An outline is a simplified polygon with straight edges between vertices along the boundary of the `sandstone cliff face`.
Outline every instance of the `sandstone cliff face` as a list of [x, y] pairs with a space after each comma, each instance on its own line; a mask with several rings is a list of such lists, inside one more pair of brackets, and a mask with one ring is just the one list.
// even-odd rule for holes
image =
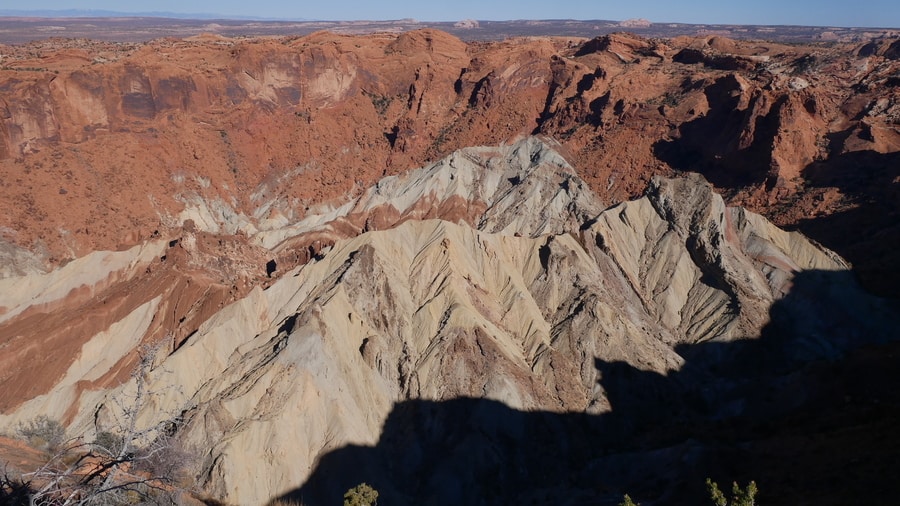
[[9, 47], [0, 76], [0, 199], [4, 240], [33, 253], [48, 268], [93, 251], [131, 247], [159, 231], [165, 235], [181, 226], [186, 208], [198, 207], [213, 215], [233, 212], [253, 218], [240, 226], [260, 228], [268, 220], [295, 222], [317, 205], [357, 195], [382, 177], [417, 167], [467, 145], [496, 145], [523, 134], [542, 133], [560, 140], [569, 160], [594, 192], [609, 203], [640, 196], [653, 174], [670, 176], [677, 171], [701, 171], [734, 204], [744, 205], [784, 226], [799, 227], [848, 257], [876, 290], [891, 294], [890, 251], [853, 233], [854, 225], [876, 219], [875, 231], [895, 240], [896, 154], [899, 148], [895, 40], [828, 48], [733, 41], [719, 37], [650, 40], [623, 33], [587, 40], [548, 38], [466, 43], [434, 29], [404, 33], [349, 37], [321, 32], [303, 37], [242, 40], [208, 36], [120, 45], [84, 42], [84, 48], [54, 52], [54, 44]]
[[[607, 382], [615, 375], [598, 362], [687, 383], [708, 382], [708, 389], [697, 394], [719, 417], [741, 413], [740, 402], [720, 403], [718, 396], [742, 384], [736, 380], [720, 381], [706, 369], [729, 362], [728, 352], [713, 345], [790, 333], [792, 350], [774, 354], [787, 372], [816, 359], [833, 359], [862, 344], [889, 339], [890, 307], [857, 287], [843, 259], [799, 234], [780, 230], [757, 214], [727, 205], [701, 176], [652, 179], [644, 197], [607, 208], [548, 142], [528, 137], [510, 145], [465, 149], [424, 168], [384, 179], [340, 207], [311, 208], [299, 222], [272, 220], [257, 226], [248, 215], [211, 215], [209, 222], [186, 223], [177, 239], [152, 241], [127, 251], [90, 255], [49, 274], [3, 279], [4, 385], [23, 385], [4, 392], [0, 428], [42, 413], [64, 420], [72, 432], [89, 436], [114, 424], [135, 385], [129, 374], [140, 343], [161, 343], [138, 422], [146, 427], [178, 417], [178, 438], [201, 457], [195, 474], [207, 493], [236, 504], [260, 504], [305, 484], [333, 451], [346, 445], [379, 446], [398, 405], [411, 400], [442, 402], [462, 398], [489, 399], [523, 412], [581, 413], [601, 419], [615, 412], [620, 395]], [[414, 500], [396, 479], [416, 465], [411, 459], [391, 471], [372, 471], [396, 500]], [[788, 305], [783, 323], [770, 310], [795, 290], [794, 280], [818, 272], [821, 280], [803, 283], [805, 302]], [[92, 322], [53, 333], [54, 319], [85, 312]], [[238, 237], [225, 236], [229, 218], [249, 224]], [[317, 483], [312, 497], [320, 501], [341, 485]], [[268, 258], [278, 259], [274, 279], [262, 271]], [[226, 263], [209, 252], [233, 247]], [[50, 345], [59, 349], [43, 361], [36, 357]], [[701, 343], [718, 352], [688, 353]], [[481, 497], [472, 489], [461, 500]]]

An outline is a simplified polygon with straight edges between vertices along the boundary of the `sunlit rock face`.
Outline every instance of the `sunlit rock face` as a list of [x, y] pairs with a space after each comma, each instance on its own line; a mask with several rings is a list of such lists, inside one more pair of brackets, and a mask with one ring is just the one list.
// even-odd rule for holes
[[[686, 433], [674, 428], [742, 417], [782, 416], [799, 405], [788, 401], [759, 406], [747, 379], [770, 388], [810, 361], [838, 359], [859, 345], [890, 339], [891, 308], [859, 289], [842, 258], [795, 232], [786, 232], [744, 208], [729, 207], [701, 175], [651, 178], [641, 198], [608, 207], [546, 138], [525, 137], [509, 144], [463, 149], [422, 168], [387, 177], [337, 205], [313, 207], [301, 218], [255, 222], [251, 216], [194, 209], [174, 235], [154, 238], [122, 251], [92, 253], [44, 274], [23, 269], [0, 281], [0, 334], [4, 339], [1, 428], [43, 413], [64, 421], [72, 433], [91, 435], [113, 424], [136, 385], [131, 375], [140, 346], [153, 343], [157, 352], [137, 421], [146, 426], [178, 418], [177, 439], [198, 456], [193, 472], [204, 492], [235, 504], [262, 504], [285, 493], [324, 503], [352, 477], [379, 483], [386, 497], [402, 503], [454, 497], [465, 503], [484, 497], [484, 471], [512, 457], [522, 465], [497, 471], [498, 495], [484, 503], [502, 504], [514, 490], [535, 482], [530, 498], [568, 494], [574, 502], [609, 485], [609, 481], [588, 482], [575, 468], [609, 471], [614, 462], [599, 448], [657, 444]], [[570, 485], [537, 478], [543, 459], [561, 459], [552, 476], [572, 475]], [[350, 474], [338, 463], [346, 451], [356, 452], [362, 467]], [[670, 465], [695, 447], [662, 452], [656, 466]], [[433, 488], [410, 488], [420, 465], [428, 472]], [[475, 452], [471, 470], [460, 469], [462, 450]], [[637, 485], [639, 475], [608, 474]], [[445, 466], [428, 452], [450, 452]], [[539, 440], [532, 450], [516, 450], [529, 438]], [[655, 437], [653, 419], [666, 419]]]
[[898, 296], [897, 222], [900, 97], [897, 39], [808, 45], [736, 40], [714, 35], [657, 39], [620, 32], [589, 39], [573, 37], [524, 37], [492, 42], [467, 42], [435, 29], [353, 36], [322, 32], [299, 37], [229, 38], [211, 34], [123, 44], [77, 39], [53, 39], [0, 48], [0, 176], [0, 259], [17, 258], [15, 272], [0, 261], [0, 275], [54, 268], [98, 250], [126, 250], [155, 236], [174, 237], [188, 218], [202, 231], [232, 235], [280, 228], [356, 197], [385, 176], [402, 174], [466, 147], [506, 143], [520, 135], [542, 134], [560, 141], [560, 149], [590, 189], [609, 205], [641, 196], [653, 175], [701, 172], [732, 205], [740, 205], [792, 230], [797, 229], [851, 261], [866, 286], [885, 296]]

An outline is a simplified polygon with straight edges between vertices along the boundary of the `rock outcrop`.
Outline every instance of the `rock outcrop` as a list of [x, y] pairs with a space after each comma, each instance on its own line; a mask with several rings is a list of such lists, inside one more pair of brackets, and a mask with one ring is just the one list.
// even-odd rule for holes
[[[620, 443], [645, 435], [640, 423], [626, 430], [625, 414], [649, 409], [645, 396], [668, 395], [634, 382], [634, 398], [610, 383], [624, 370], [635, 377], [671, 378], [679, 385], [658, 409], [659, 415], [683, 423], [761, 416], [744, 390], [750, 382], [735, 374], [742, 359], [734, 343], [762, 343], [776, 368], [753, 368], [757, 384], [773, 385], [816, 360], [836, 360], [862, 344], [888, 341], [896, 315], [889, 305], [858, 288], [843, 259], [798, 233], [782, 231], [757, 214], [728, 205], [701, 176], [652, 179], [643, 197], [607, 208], [548, 142], [530, 137], [505, 146], [462, 149], [439, 162], [405, 174], [387, 177], [342, 206], [310, 210], [302, 220], [243, 229], [228, 263], [211, 263], [215, 235], [186, 222], [178, 239], [151, 241], [136, 249], [85, 257], [49, 274], [6, 278], [0, 335], [4, 336], [3, 385], [19, 385], [40, 366], [42, 350], [58, 342], [68, 345], [43, 371], [44, 381], [4, 391], [0, 427], [10, 427], [39, 413], [64, 420], [72, 433], [90, 435], [115, 425], [124, 400], [134, 397], [135, 379], [128, 374], [140, 344], [160, 343], [137, 421], [142, 427], [177, 420], [177, 439], [198, 454], [196, 477], [206, 493], [236, 504], [261, 504], [297, 489], [309, 504], [325, 503], [345, 485], [336, 468], [321, 478], [343, 447], [382, 448], [402, 406], [425, 401], [436, 414], [461, 399], [483, 399], [487, 410], [508, 409], [545, 416], [579, 413], [582, 421], [541, 421], [544, 441], [534, 452], [548, 459], [552, 440], [577, 446], [569, 436], [611, 422], [602, 432]], [[414, 452], [389, 465], [370, 459], [363, 468], [395, 502], [420, 502], [443, 492], [438, 503], [483, 500], [482, 480], [452, 467], [431, 468], [434, 489], [413, 491], [406, 484], [417, 465], [433, 458]], [[98, 300], [108, 307], [73, 339], [43, 335], [38, 320], [81, 311], [101, 311]], [[559, 447], [559, 473], [582, 465], [606, 470], [609, 464], [595, 453]], [[538, 472], [523, 461], [521, 471], [501, 470], [497, 503]], [[232, 272], [248, 272], [238, 261], [277, 258], [276, 276], [259, 261], [255, 276], [222, 284]], [[486, 429], [480, 452], [495, 445], [499, 456], [511, 436], [506, 429]], [[765, 416], [788, 416], [797, 402], [765, 406]], [[588, 495], [610, 483], [602, 479], [583, 491]], [[90, 262], [108, 267], [91, 269], [76, 267]], [[485, 455], [472, 469], [495, 461]], [[544, 492], [569, 490], [559, 483]], [[86, 272], [106, 273], [86, 280]], [[716, 367], [733, 370], [717, 376]]]
[[[652, 175], [670, 176], [680, 171], [701, 171], [733, 205], [741, 205], [790, 228], [799, 228], [849, 259], [871, 289], [896, 296], [896, 257], [884, 243], [896, 240], [896, 155], [900, 147], [896, 46], [894, 38], [830, 47], [737, 41], [717, 36], [657, 40], [619, 32], [592, 39], [538, 38], [466, 43], [441, 31], [426, 29], [402, 33], [349, 36], [320, 32], [301, 37], [232, 39], [211, 35], [122, 45], [87, 41], [49, 41], [5, 48], [0, 80], [0, 235], [48, 269], [97, 250], [125, 249], [149, 239], [155, 230], [167, 236], [189, 218], [197, 223], [230, 220], [222, 229], [230, 234], [299, 220], [318, 205], [347, 201], [385, 176], [402, 173], [467, 146], [499, 144], [520, 135], [540, 133], [560, 140], [567, 157], [590, 188], [608, 203], [639, 197]], [[857, 235], [853, 231], [874, 220], [873, 230]], [[884, 234], [887, 240], [868, 241], [873, 234]]]

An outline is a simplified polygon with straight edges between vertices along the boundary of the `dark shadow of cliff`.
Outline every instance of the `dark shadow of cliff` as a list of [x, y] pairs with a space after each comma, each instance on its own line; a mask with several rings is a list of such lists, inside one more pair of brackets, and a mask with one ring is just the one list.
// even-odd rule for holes
[[682, 345], [676, 350], [686, 359], [682, 369], [664, 375], [620, 362], [594, 361], [611, 410], [598, 414], [517, 411], [495, 401], [467, 397], [446, 401], [413, 400], [397, 403], [386, 420], [377, 446], [346, 446], [323, 455], [306, 483], [281, 497], [309, 506], [341, 504], [343, 492], [365, 481], [380, 492], [379, 505], [619, 504], [625, 492], [641, 504], [710, 505], [703, 485], [707, 476], [726, 484], [756, 480], [761, 491], [759, 503], [768, 505], [889, 503], [895, 496], [892, 479], [900, 469], [900, 374], [896, 311], [857, 288], [849, 272], [808, 271], [797, 274], [790, 293], [771, 307], [771, 322], [757, 339]]
[[[801, 173], [808, 189], [837, 187], [848, 202], [844, 209], [830, 214], [799, 219], [791, 229], [798, 230], [849, 260], [861, 282], [868, 290], [880, 296], [900, 299], [900, 220], [900, 152], [884, 153], [873, 151], [859, 151], [841, 153], [848, 138], [854, 135], [866, 136], [866, 132], [860, 133], [853, 129], [828, 134], [828, 150], [833, 155], [806, 166]], [[754, 141], [746, 146], [740, 146], [741, 131], [751, 120], [752, 107], [738, 110], [740, 85], [733, 77], [725, 76], [703, 90], [711, 107], [708, 114], [679, 125], [677, 138], [659, 141], [653, 145], [654, 155], [676, 170], [698, 172], [717, 187], [726, 191], [763, 185], [770, 191], [777, 182], [777, 175], [769, 174], [774, 138], [779, 126], [778, 109], [784, 104], [785, 96], [772, 105], [770, 114], [753, 119]], [[793, 202], [783, 202], [785, 214], [790, 215]]]
[[[657, 141], [653, 146], [654, 155], [676, 170], [698, 172], [718, 188], [731, 188], [768, 183], [772, 141], [778, 130], [778, 114], [773, 113], [753, 118], [753, 106], [739, 109], [743, 85], [731, 74], [720, 78], [703, 90], [709, 105], [709, 112], [679, 125], [677, 138]], [[752, 120], [753, 142], [745, 146], [741, 146], [742, 132]], [[776, 112], [785, 101], [784, 96], [771, 107]], [[686, 84], [690, 87], [703, 86], [702, 82]]]
[[795, 228], [841, 255], [853, 264], [855, 272], [864, 286], [877, 295], [900, 299], [900, 152], [884, 154], [872, 151], [858, 151], [835, 156], [808, 166], [802, 172], [807, 185], [814, 188], [836, 187], [852, 203], [847, 208], [826, 216], [811, 217], [799, 221]]

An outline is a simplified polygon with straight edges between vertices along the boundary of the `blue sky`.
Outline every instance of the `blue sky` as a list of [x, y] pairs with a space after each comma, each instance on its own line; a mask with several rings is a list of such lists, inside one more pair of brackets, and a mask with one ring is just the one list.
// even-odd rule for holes
[[425, 21], [444, 21], [470, 18], [486, 20], [531, 19], [610, 19], [617, 20], [641, 17], [657, 22], [763, 24], [798, 24], [802, 25], [900, 27], [900, 0], [803, 0], [799, 1], [785, 0], [701, 0], [686, 2], [667, 0], [531, 0], [505, 1], [479, 0], [392, 0], [388, 1], [346, 0], [291, 1], [283, 0], [133, 0], [126, 3], [119, 0], [29, 0], [28, 2], [5, 8], [50, 9], [92, 9], [134, 12], [210, 13], [232, 16], [249, 16], [288, 19], [318, 19], [333, 20], [414, 18]]

